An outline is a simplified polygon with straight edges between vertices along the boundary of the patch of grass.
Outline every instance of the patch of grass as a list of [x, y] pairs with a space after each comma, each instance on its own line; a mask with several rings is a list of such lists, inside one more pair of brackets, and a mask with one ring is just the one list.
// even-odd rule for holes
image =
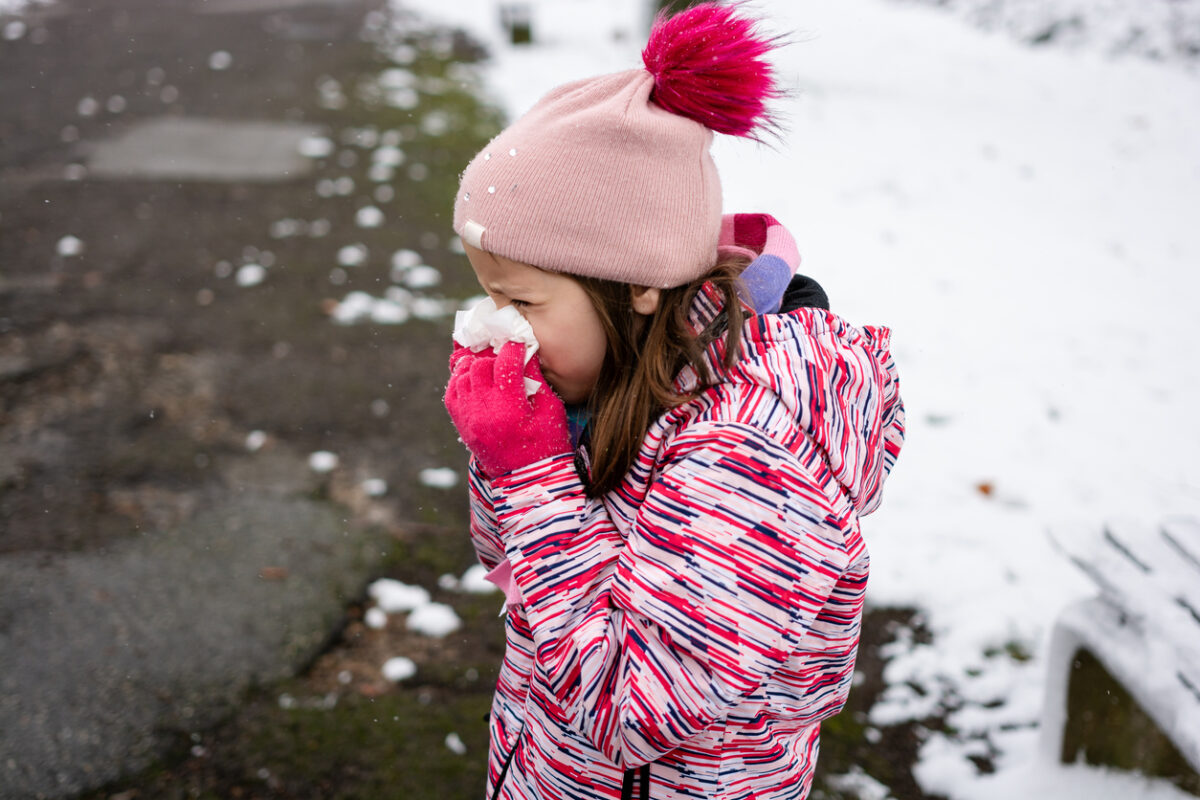
[[448, 574], [460, 576], [466, 568], [477, 562], [465, 523], [461, 526], [430, 525], [413, 528], [403, 540], [397, 540], [389, 546], [384, 566], [384, 574], [404, 582], [429, 587], [436, 587], [440, 576]]
[[1033, 656], [1026, 643], [1016, 640], [1011, 640], [1004, 643], [1000, 646], [995, 646], [985, 649], [984, 656], [990, 659], [1005, 656], [1019, 663], [1023, 663], [1031, 660]]
[[[176, 800], [187, 798], [249, 798], [353, 800], [477, 798], [483, 791], [487, 752], [487, 731], [483, 717], [490, 707], [490, 693], [421, 689], [371, 698], [355, 695], [344, 697], [333, 708], [307, 707], [280, 707], [278, 689], [269, 694], [264, 693], [243, 707], [236, 719], [203, 736], [182, 737], [179, 749], [187, 756], [181, 764], [169, 769], [160, 765], [142, 774], [133, 789], [120, 782], [84, 796], [80, 800], [105, 800], [114, 796]], [[454, 733], [466, 748], [463, 754], [455, 753], [445, 742]], [[303, 690], [299, 684], [285, 684], [281, 689]]]
[[[254, 775], [244, 775], [245, 780], [257, 779], [264, 768], [270, 774], [276, 796], [347, 798], [370, 798], [471, 796], [480, 792], [486, 765], [487, 733], [482, 718], [490, 706], [490, 695], [482, 693], [408, 692], [374, 698], [352, 696], [332, 710], [296, 710], [270, 709], [243, 722], [238, 731], [239, 753], [258, 753], [261, 766], [253, 767], [255, 760], [246, 759], [246, 769], [254, 768]], [[451, 751], [444, 743], [449, 734], [457, 734], [467, 748], [464, 756]]]

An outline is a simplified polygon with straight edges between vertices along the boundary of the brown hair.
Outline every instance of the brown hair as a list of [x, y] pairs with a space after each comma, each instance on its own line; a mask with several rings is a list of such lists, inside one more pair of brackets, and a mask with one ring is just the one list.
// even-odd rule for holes
[[[696, 392], [679, 394], [672, 385], [680, 370], [689, 365], [696, 370], [700, 389], [714, 382], [703, 356], [707, 345], [724, 334], [726, 338], [723, 363], [730, 367], [736, 358], [744, 316], [737, 290], [741, 272], [749, 261], [743, 257], [721, 261], [709, 273], [685, 285], [661, 291], [658, 307], [650, 316], [634, 313], [630, 284], [572, 275], [588, 294], [604, 328], [608, 346], [596, 386], [588, 402], [591, 472], [587, 488], [589, 496], [597, 497], [615, 489], [629, 471], [650, 425], [662, 412], [694, 398]], [[687, 317], [693, 300], [705, 283], [711, 283], [723, 300], [725, 310], [704, 332], [694, 333]]]

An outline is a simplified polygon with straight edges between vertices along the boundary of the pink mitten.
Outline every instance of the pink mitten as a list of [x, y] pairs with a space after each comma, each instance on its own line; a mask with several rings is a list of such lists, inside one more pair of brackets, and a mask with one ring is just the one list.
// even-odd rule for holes
[[[525, 344], [510, 341], [502, 347], [498, 355], [485, 351], [477, 354], [457, 349], [451, 358], [451, 374], [445, 397], [445, 405], [464, 443], [487, 475], [494, 478], [548, 457], [571, 451], [565, 406], [541, 376], [536, 359], [523, 366]], [[524, 378], [536, 380], [540, 385], [532, 396], [526, 397]]]

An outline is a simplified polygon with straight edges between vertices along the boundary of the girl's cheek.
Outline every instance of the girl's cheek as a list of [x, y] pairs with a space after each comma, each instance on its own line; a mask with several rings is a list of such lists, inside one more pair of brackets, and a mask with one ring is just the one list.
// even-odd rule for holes
[[539, 322], [534, 319], [530, 318], [530, 315], [524, 314], [525, 319], [528, 321], [533, 332], [535, 338], [538, 342], [540, 348], [544, 349], [547, 343], [547, 338], [544, 334], [544, 326], [540, 325]]

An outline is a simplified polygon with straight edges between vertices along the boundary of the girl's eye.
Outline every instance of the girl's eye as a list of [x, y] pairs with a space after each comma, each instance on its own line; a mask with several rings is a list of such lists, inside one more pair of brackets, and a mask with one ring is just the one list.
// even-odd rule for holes
[[523, 307], [528, 306], [528, 302], [523, 300], [515, 299], [510, 299], [509, 301], [511, 305], [519, 308]]

